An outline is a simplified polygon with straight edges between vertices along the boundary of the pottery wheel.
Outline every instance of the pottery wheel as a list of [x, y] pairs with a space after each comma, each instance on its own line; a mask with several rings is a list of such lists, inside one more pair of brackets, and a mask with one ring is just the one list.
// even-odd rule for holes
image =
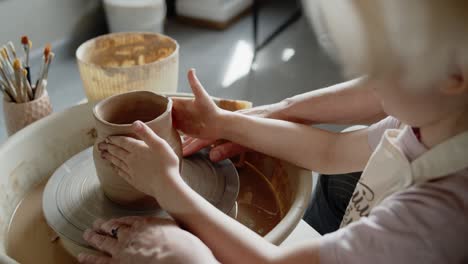
[[[74, 156], [57, 169], [46, 185], [43, 196], [43, 211], [48, 224], [59, 234], [85, 247], [87, 243], [82, 239], [82, 234], [87, 228], [91, 228], [93, 222], [97, 219], [108, 219], [134, 215], [169, 217], [162, 209], [138, 210], [133, 210], [122, 207], [114, 203], [106, 197], [101, 188], [95, 169], [91, 147]], [[227, 160], [214, 164], [209, 160], [207, 151], [204, 150], [188, 158], [183, 159], [181, 176], [188, 185], [203, 197], [223, 212], [228, 213], [233, 207], [239, 191], [239, 177], [233, 163]]]

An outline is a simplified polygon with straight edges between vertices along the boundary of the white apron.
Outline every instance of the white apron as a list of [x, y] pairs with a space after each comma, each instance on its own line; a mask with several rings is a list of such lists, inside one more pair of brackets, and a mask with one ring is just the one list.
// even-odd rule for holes
[[[379, 144], [369, 160], [349, 202], [345, 214], [341, 223], [341, 228], [357, 220], [362, 217], [368, 216], [372, 208], [379, 204], [383, 199], [396, 192], [404, 190], [413, 185], [444, 177], [462, 170], [468, 167], [468, 131], [460, 134], [440, 144], [429, 150], [413, 161], [409, 162], [406, 156], [395, 144], [396, 139], [403, 130], [397, 129], [388, 129], [385, 132]], [[408, 126], [404, 129], [411, 129]]]

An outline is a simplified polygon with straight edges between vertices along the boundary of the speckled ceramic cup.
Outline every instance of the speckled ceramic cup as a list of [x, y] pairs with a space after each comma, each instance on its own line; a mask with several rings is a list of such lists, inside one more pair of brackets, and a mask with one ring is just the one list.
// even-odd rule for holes
[[21, 129], [38, 120], [52, 113], [52, 106], [48, 95], [46, 89], [40, 98], [28, 102], [22, 103], [15, 103], [10, 101], [4, 100], [3, 105], [4, 118], [7, 132], [10, 137], [12, 135]]

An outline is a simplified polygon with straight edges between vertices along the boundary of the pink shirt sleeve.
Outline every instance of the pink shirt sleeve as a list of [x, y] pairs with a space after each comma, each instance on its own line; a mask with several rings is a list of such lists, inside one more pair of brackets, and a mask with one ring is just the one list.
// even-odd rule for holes
[[386, 129], [396, 129], [400, 127], [401, 123], [400, 121], [393, 117], [389, 116], [388, 117], [370, 126], [368, 130], [368, 141], [370, 148], [374, 151], [379, 143]]
[[426, 183], [392, 195], [371, 211], [370, 215], [335, 232], [326, 235], [321, 239], [320, 254], [320, 264], [337, 263], [439, 263], [468, 263], [468, 171], [464, 175], [450, 176], [441, 180]]

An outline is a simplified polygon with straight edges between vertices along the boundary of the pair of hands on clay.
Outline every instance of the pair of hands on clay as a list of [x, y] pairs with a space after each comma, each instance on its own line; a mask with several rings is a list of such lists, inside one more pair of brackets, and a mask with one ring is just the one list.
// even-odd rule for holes
[[[122, 136], [112, 136], [107, 138], [105, 142], [100, 143], [98, 147], [103, 158], [111, 162], [118, 173], [122, 177], [139, 190], [156, 198], [164, 208], [164, 197], [167, 189], [175, 186], [182, 181], [179, 171], [179, 160], [167, 142], [160, 138], [147, 126], [142, 122], [137, 121], [132, 126], [134, 133], [140, 140]], [[208, 95], [195, 75], [195, 71], [191, 70], [188, 75], [189, 82], [195, 97], [194, 99], [174, 99], [173, 108], [173, 122], [176, 128], [188, 136], [183, 145], [184, 149], [184, 156], [190, 155], [207, 146], [212, 144], [218, 139], [223, 137], [223, 128], [229, 126], [229, 120], [230, 112], [219, 108]], [[212, 158], [213, 161], [218, 161], [240, 153], [246, 150], [243, 146], [228, 142], [213, 149], [212, 153], [223, 149], [222, 157], [217, 159]], [[247, 114], [266, 117], [271, 114], [268, 107], [251, 109]], [[152, 177], [154, 171], [160, 171], [163, 177]]]
[[[85, 232], [84, 239], [93, 246], [107, 255], [104, 256], [81, 255], [79, 259], [81, 263], [152, 263], [190, 263], [217, 263], [210, 251], [198, 238], [176, 226], [173, 222], [154, 218], [131, 217], [124, 219], [119, 219], [96, 223], [93, 229]], [[167, 142], [160, 138], [148, 127], [144, 123], [136, 121], [132, 126], [134, 133], [139, 139], [120, 136], [111, 136], [98, 145], [103, 158], [111, 162], [118, 174], [139, 190], [156, 198], [162, 207], [168, 211], [173, 204], [174, 197], [167, 196], [167, 191], [181, 186], [183, 181], [179, 172], [179, 160]], [[184, 156], [189, 155], [221, 138], [223, 126], [229, 125], [229, 112], [217, 107], [200, 83], [193, 69], [187, 74], [195, 99], [174, 99], [173, 110], [174, 125], [189, 137], [184, 143]], [[215, 162], [247, 150], [243, 147], [229, 142], [216, 147], [212, 151], [223, 151], [221, 157], [212, 158]], [[272, 107], [267, 106], [244, 111], [244, 113], [265, 117], [270, 117]], [[162, 177], [153, 177], [153, 172], [157, 170], [161, 172]], [[118, 238], [113, 237], [111, 232], [118, 227]]]
[[[217, 144], [219, 139], [223, 136], [219, 134], [215, 135], [200, 133], [186, 133], [183, 143], [183, 155], [187, 156], [191, 155], [208, 146], [212, 146], [209, 153], [210, 159], [214, 162], [218, 162], [238, 155], [251, 150], [239, 144], [230, 141]], [[260, 106], [254, 108], [240, 110], [236, 113], [265, 118], [282, 119], [279, 113], [283, 106], [282, 102], [275, 104]], [[177, 105], [181, 102], [177, 100], [173, 103]], [[181, 120], [175, 124], [179, 124], [183, 122], [183, 120]], [[212, 102], [213, 107], [217, 108], [217, 106]], [[180, 115], [180, 119], [183, 119], [184, 115]], [[182, 108], [187, 105], [180, 104]], [[205, 136], [207, 135], [212, 137]]]
[[78, 259], [79, 263], [92, 264], [129, 264], [133, 263], [146, 264], [161, 263], [159, 264], [196, 263], [218, 263], [209, 249], [196, 237], [176, 225], [173, 220], [149, 217], [141, 217], [131, 216], [128, 217], [106, 221], [99, 220], [94, 223], [93, 230], [89, 230], [85, 231], [84, 236], [85, 240], [92, 246], [103, 253], [103, 255], [99, 255], [79, 254]]
[[[132, 126], [132, 130], [138, 139], [122, 136], [111, 136], [98, 145], [102, 158], [111, 162], [117, 173], [137, 189], [151, 196], [155, 197], [163, 208], [165, 195], [168, 188], [172, 188], [181, 183], [182, 179], [179, 172], [179, 159], [167, 142], [159, 137], [143, 122], [137, 121]], [[229, 112], [221, 109], [213, 102], [196, 77], [193, 69], [187, 75], [195, 97], [194, 99], [174, 99], [172, 114], [174, 126], [189, 136], [200, 138], [209, 142], [221, 137], [221, 131]], [[159, 171], [160, 177], [153, 177], [154, 171]]]
[[[92, 246], [106, 255], [100, 256], [82, 254], [79, 258], [80, 263], [218, 263], [211, 252], [198, 238], [178, 227], [174, 222], [156, 218], [130, 217], [122, 219], [114, 219], [107, 222], [100, 221], [95, 224], [92, 230], [87, 230], [84, 234], [84, 239]], [[132, 126], [134, 133], [139, 140], [133, 138], [120, 136], [111, 136], [98, 145], [103, 158], [111, 162], [117, 173], [137, 189], [156, 198], [163, 208], [173, 205], [172, 197], [167, 197], [167, 190], [178, 187], [183, 181], [179, 172], [179, 160], [168, 143], [159, 137], [148, 127], [144, 123], [136, 121]], [[203, 88], [192, 70], [189, 74], [189, 81], [196, 99], [184, 99], [174, 100], [173, 115], [175, 125], [187, 135], [202, 138], [208, 142], [219, 138], [221, 121], [227, 112], [217, 107]], [[162, 177], [153, 177], [153, 172], [157, 170], [161, 172]], [[117, 238], [111, 235], [118, 228]]]

